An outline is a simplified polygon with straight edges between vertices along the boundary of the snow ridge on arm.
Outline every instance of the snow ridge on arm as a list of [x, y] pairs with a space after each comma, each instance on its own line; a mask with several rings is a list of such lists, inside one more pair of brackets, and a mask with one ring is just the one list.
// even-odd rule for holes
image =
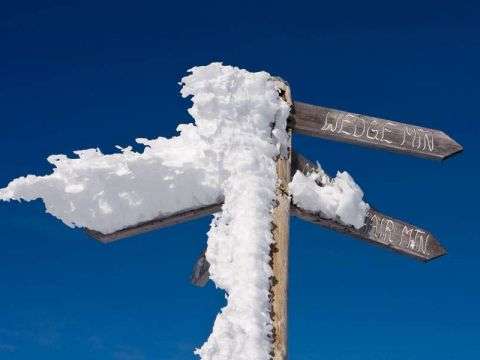
[[369, 209], [369, 205], [363, 201], [363, 192], [353, 179], [348, 172], [338, 172], [335, 178], [331, 179], [317, 163], [317, 169], [309, 174], [304, 174], [300, 171], [296, 171], [289, 186], [289, 190], [291, 194], [293, 203], [297, 206], [307, 211], [315, 213], [320, 213], [325, 217], [331, 219], [337, 219], [347, 225], [351, 225], [358, 229], [364, 226], [366, 215]]

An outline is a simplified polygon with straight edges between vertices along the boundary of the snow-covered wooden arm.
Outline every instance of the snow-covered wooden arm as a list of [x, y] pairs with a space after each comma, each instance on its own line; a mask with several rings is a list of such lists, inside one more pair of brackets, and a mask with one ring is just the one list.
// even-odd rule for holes
[[293, 205], [291, 210], [292, 214], [302, 219], [360, 239], [368, 241], [376, 245], [380, 245], [398, 252], [402, 254], [408, 255], [422, 261], [429, 261], [446, 254], [445, 250], [431, 233], [415, 226], [383, 214], [372, 208], [368, 211], [364, 226], [359, 229], [349, 226], [344, 225], [339, 222], [324, 218], [321, 214], [317, 214], [306, 211]]
[[290, 119], [289, 126], [296, 132], [312, 136], [382, 149], [426, 158], [442, 160], [463, 150], [462, 146], [441, 131], [402, 123], [328, 108], [295, 101], [294, 105], [295, 113]]
[[[339, 221], [330, 219], [319, 213], [310, 212], [292, 204], [291, 210], [292, 214], [302, 219], [370, 242], [376, 245], [382, 246], [403, 254], [411, 256], [422, 261], [429, 261], [446, 254], [445, 250], [431, 233], [423, 229], [391, 217], [380, 212], [371, 207], [367, 212], [365, 220], [365, 225], [358, 229], [350, 225], [346, 225]], [[316, 171], [317, 167], [315, 164], [301, 155], [294, 153], [292, 160], [292, 168], [306, 174]]]

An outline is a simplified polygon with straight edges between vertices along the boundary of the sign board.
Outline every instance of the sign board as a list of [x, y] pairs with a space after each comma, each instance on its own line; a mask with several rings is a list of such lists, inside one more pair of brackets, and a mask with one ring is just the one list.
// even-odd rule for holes
[[363, 115], [356, 114], [298, 102], [294, 102], [294, 113], [290, 120], [290, 127], [296, 132], [312, 136], [393, 151], [428, 158], [442, 160], [459, 152], [464, 148], [441, 131]]

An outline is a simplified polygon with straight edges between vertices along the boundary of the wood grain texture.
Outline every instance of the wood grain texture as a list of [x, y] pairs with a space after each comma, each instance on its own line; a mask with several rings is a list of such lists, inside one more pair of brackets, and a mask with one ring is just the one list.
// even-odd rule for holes
[[[271, 264], [273, 272], [270, 291], [271, 301], [272, 306], [271, 311], [271, 317], [273, 322], [272, 341], [273, 340], [271, 358], [274, 360], [283, 360], [287, 359], [288, 320], [288, 271], [289, 247], [290, 197], [288, 191], [288, 185], [291, 180], [291, 132], [289, 131], [287, 149], [283, 149], [276, 161], [276, 168], [277, 178], [275, 208], [273, 208], [272, 221], [272, 233], [274, 242], [271, 247]], [[292, 106], [292, 101], [289, 85], [280, 80], [279, 87], [283, 91], [279, 94]]]
[[[445, 254], [445, 250], [431, 233], [423, 229], [386, 215], [379, 212], [372, 208], [368, 211], [365, 221], [365, 225], [361, 229], [356, 229], [352, 226], [344, 225], [340, 221], [329, 219], [320, 213], [312, 213], [292, 205], [292, 214], [302, 219], [370, 242], [370, 243], [388, 248], [402, 254], [411, 256], [422, 261], [429, 261]], [[292, 168], [294, 172], [298, 170], [306, 174], [316, 171], [316, 166], [313, 162], [298, 154], [293, 153], [292, 160]]]
[[295, 111], [288, 125], [296, 132], [317, 137], [392, 151], [432, 159], [443, 160], [463, 150], [462, 146], [441, 131], [363, 115], [312, 105], [295, 101], [294, 106]]
[[192, 220], [221, 211], [221, 209], [223, 202], [219, 202], [214, 204], [209, 205], [193, 209], [188, 209], [184, 211], [166, 216], [162, 216], [149, 221], [144, 222], [109, 234], [104, 234], [100, 232], [88, 229], [84, 229], [88, 235], [103, 243], [109, 243], [121, 239], [134, 236], [143, 233], [174, 225]]

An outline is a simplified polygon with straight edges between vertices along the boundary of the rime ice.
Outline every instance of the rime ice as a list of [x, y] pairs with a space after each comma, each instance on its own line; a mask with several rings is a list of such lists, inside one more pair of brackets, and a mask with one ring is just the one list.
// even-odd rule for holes
[[[189, 75], [182, 79], [182, 97], [191, 96], [193, 106], [188, 110], [195, 122], [178, 126], [179, 135], [170, 139], [160, 137], [152, 140], [136, 139], [145, 146], [143, 152], [136, 152], [128, 147], [115, 154], [105, 155], [98, 149], [75, 151], [75, 159], [62, 155], [51, 155], [47, 160], [55, 167], [50, 175], [22, 177], [12, 181], [8, 186], [0, 191], [0, 199], [5, 201], [42, 199], [48, 212], [72, 227], [84, 227], [104, 233], [109, 233], [158, 217], [224, 200], [222, 212], [215, 215], [208, 233], [207, 259], [210, 264], [210, 277], [218, 287], [226, 291], [227, 303], [216, 318], [212, 332], [205, 344], [194, 352], [204, 360], [266, 360], [270, 358], [272, 322], [270, 316], [269, 290], [272, 271], [269, 264], [272, 239], [271, 224], [276, 182], [275, 158], [286, 145], [286, 120], [289, 114], [289, 107], [278, 95], [276, 84], [267, 72], [253, 73], [219, 63], [213, 63], [207, 66], [194, 67]], [[314, 183], [320, 174], [306, 176], [296, 173], [290, 186], [294, 203], [310, 211], [321, 211], [332, 217], [338, 216], [345, 223], [360, 226], [363, 222], [367, 205], [361, 201], [363, 194], [347, 173], [341, 173], [332, 182], [323, 174], [324, 188]]]
[[331, 179], [324, 173], [319, 165], [317, 171], [307, 175], [305, 175], [299, 171], [295, 173], [289, 187], [293, 203], [303, 209], [309, 211], [317, 213], [320, 212], [324, 216], [331, 219], [338, 219], [345, 224], [352, 225], [359, 230], [364, 224], [365, 219], [369, 206], [363, 200], [363, 192], [347, 172], [339, 172], [335, 178]]

